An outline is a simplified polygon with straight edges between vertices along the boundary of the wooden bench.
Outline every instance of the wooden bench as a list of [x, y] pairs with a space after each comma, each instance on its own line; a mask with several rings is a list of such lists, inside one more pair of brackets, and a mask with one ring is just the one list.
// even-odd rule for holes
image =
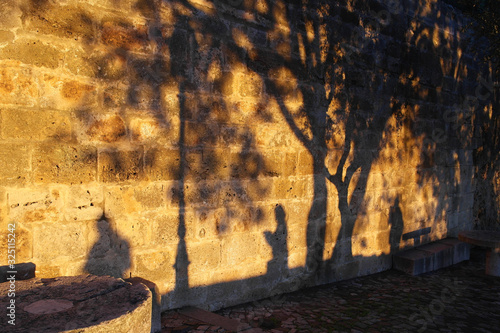
[[496, 231], [478, 230], [473, 230], [471, 231], [463, 231], [459, 233], [458, 238], [460, 241], [468, 243], [474, 245], [488, 248], [486, 256], [486, 266], [485, 271], [487, 275], [490, 275], [500, 277], [500, 232]]

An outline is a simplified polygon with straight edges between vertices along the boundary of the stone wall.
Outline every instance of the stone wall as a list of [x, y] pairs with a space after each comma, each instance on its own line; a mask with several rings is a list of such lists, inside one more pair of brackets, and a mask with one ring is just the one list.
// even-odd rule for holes
[[38, 277], [91, 273], [119, 277], [139, 276], [155, 282], [163, 295], [163, 309], [189, 304], [214, 309], [303, 287], [378, 272], [391, 267], [391, 253], [414, 245], [414, 239], [403, 239], [405, 233], [432, 228], [422, 242], [456, 235], [459, 230], [472, 228], [475, 185], [473, 152], [481, 147], [481, 123], [493, 110], [491, 78], [467, 49], [460, 15], [439, 1], [327, 1], [293, 2], [257, 0], [212, 1], [82, 0], [14, 0], [0, 3], [0, 207], [2, 244], [6, 244], [7, 224], [16, 223], [17, 262], [36, 262]]

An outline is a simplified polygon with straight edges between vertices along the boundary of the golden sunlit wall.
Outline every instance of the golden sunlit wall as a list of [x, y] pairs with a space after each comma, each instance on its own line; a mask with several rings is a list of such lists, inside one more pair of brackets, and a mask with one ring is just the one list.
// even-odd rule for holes
[[[489, 72], [466, 49], [467, 38], [461, 31], [463, 17], [439, 1], [378, 2], [374, 1], [189, 0], [185, 1], [112, 0], [58, 1], [13, 0], [0, 4], [0, 234], [5, 245], [9, 224], [16, 223], [17, 262], [35, 262], [38, 277], [90, 274], [124, 277], [137, 276], [156, 282], [163, 297], [163, 310], [189, 304], [214, 309], [304, 287], [368, 274], [391, 268], [391, 254], [415, 244], [457, 235], [460, 230], [472, 228], [475, 187], [473, 153], [481, 144], [480, 122], [493, 109]], [[430, 233], [416, 240], [403, 235], [430, 228]], [[0, 264], [7, 264], [6, 251], [2, 252]]]

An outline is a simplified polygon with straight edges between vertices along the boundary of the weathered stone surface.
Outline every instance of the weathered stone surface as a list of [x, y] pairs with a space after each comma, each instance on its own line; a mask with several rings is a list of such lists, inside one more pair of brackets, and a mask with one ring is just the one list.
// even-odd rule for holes
[[63, 57], [63, 53], [55, 47], [41, 40], [33, 39], [25, 39], [23, 40], [18, 40], [0, 49], [0, 59], [14, 60], [18, 60], [25, 64], [32, 65], [38, 67], [44, 67], [54, 69], [58, 67]]
[[8, 193], [9, 218], [11, 221], [24, 223], [29, 222], [39, 222], [43, 221], [50, 222], [54, 222], [61, 219], [61, 213], [63, 209], [64, 201], [64, 192], [56, 188], [52, 189], [46, 188], [33, 188], [31, 189], [22, 189]]
[[[151, 293], [146, 285], [140, 284], [133, 285], [122, 280], [109, 277], [100, 277], [89, 275], [68, 277], [59, 277], [51, 279], [42, 279], [38, 278], [22, 281], [16, 281], [16, 296], [15, 325], [9, 328], [13, 332], [22, 332], [33, 329], [34, 324], [38, 330], [94, 333], [132, 330], [139, 333], [147, 333], [151, 331], [152, 300]], [[0, 287], [0, 303], [6, 308], [10, 302], [10, 297], [7, 296], [9, 288], [8, 283], [2, 283]], [[7, 327], [10, 317], [4, 316], [0, 322], [3, 327]], [[34, 288], [37, 292], [33, 293]]]
[[63, 141], [71, 141], [72, 137], [72, 120], [70, 116], [67, 112], [53, 111], [46, 111], [42, 112], [18, 109], [13, 110], [1, 110], [2, 124], [2, 134], [5, 139], [30, 140]]
[[139, 215], [131, 215], [131, 216], [118, 219], [115, 220], [116, 225], [116, 229], [117, 233], [127, 241], [129, 245], [129, 248], [135, 248], [147, 245], [151, 242], [152, 225], [152, 221]]
[[64, 210], [64, 218], [69, 221], [73, 220], [76, 221], [93, 221], [99, 219], [104, 213], [104, 197], [102, 188], [95, 186], [86, 186], [82, 187], [78, 186], [73, 186], [68, 189]]
[[179, 178], [180, 172], [180, 152], [176, 149], [161, 149], [155, 148], [146, 151], [144, 159], [145, 163], [145, 173], [150, 181], [158, 181], [175, 180]]
[[[187, 248], [190, 262], [188, 267], [191, 273], [192, 274], [214, 270], [218, 270], [217, 269], [221, 263], [221, 247], [220, 243], [216, 240], [210, 240], [212, 241], [197, 242], [193, 242], [189, 244]], [[180, 265], [184, 265], [187, 263], [177, 263]]]
[[31, 157], [32, 153], [30, 148], [28, 145], [4, 143], [0, 143], [0, 167], [3, 171], [0, 175], [0, 184], [7, 185], [24, 184], [25, 182], [30, 180], [31, 172]]
[[142, 150], [129, 150], [121, 151], [117, 150], [109, 151], [108, 150], [99, 152], [99, 180], [105, 182], [116, 182], [137, 181], [142, 179], [144, 175], [143, 160], [143, 154]]
[[38, 225], [33, 228], [33, 257], [36, 263], [40, 263], [49, 264], [55, 262], [64, 262], [70, 259], [78, 259], [86, 256], [88, 247], [85, 238], [87, 230], [87, 225], [75, 222], [73, 223], [57, 223]]
[[113, 217], [120, 217], [135, 213], [143, 213], [165, 207], [166, 194], [167, 186], [154, 184], [149, 185], [145, 184], [142, 186], [111, 186], [107, 187], [104, 193], [104, 199], [106, 203], [105, 210], [106, 216]]
[[134, 285], [141, 283], [145, 285], [150, 291], [152, 295], [152, 306], [151, 327], [151, 333], [155, 333], [160, 332], [162, 327], [161, 316], [161, 295], [159, 290], [155, 283], [146, 279], [138, 277], [134, 277], [132, 278], [124, 280], [131, 283]]
[[101, 118], [93, 119], [90, 123], [86, 132], [90, 141], [101, 141], [109, 143], [114, 142], [125, 139], [127, 134], [125, 123], [121, 117], [115, 114], [106, 115]]
[[[0, 232], [0, 241], [5, 245], [7, 251], [7, 244], [10, 240], [10, 245], [15, 245], [15, 253], [8, 253], [15, 256], [15, 262], [17, 263], [32, 260], [33, 255], [32, 254], [33, 245], [32, 228], [21, 223], [15, 222], [17, 220], [5, 219], [0, 225], [3, 228]], [[6, 251], [6, 255], [0, 259], [0, 264], [9, 264], [9, 260], [13, 259], [13, 257], [9, 257]], [[15, 239], [15, 243], [12, 243], [13, 236]], [[8, 249], [12, 251], [12, 248]]]
[[26, 6], [23, 11], [24, 24], [24, 28], [29, 31], [34, 31], [38, 33], [77, 40], [82, 39], [86, 42], [92, 42], [94, 38], [96, 28], [95, 15], [87, 10], [92, 8], [81, 6], [66, 6], [48, 2], [41, 4]]
[[11, 104], [19, 106], [32, 106], [36, 104], [40, 93], [39, 92], [38, 84], [35, 79], [31, 68], [21, 67], [18, 61], [12, 61], [10, 62], [0, 62], [0, 97], [1, 95], [0, 103], [5, 104]]
[[40, 78], [41, 82], [41, 91], [40, 106], [45, 108], [65, 110], [81, 109], [86, 107], [93, 106], [97, 103], [97, 96], [96, 87], [88, 83], [81, 82], [77, 80], [69, 80], [60, 77], [47, 74], [45, 74]]
[[3, 2], [0, 6], [0, 28], [9, 29], [17, 28], [21, 26], [22, 22], [21, 18], [22, 14], [20, 7], [20, 1], [11, 1], [7, 2]]
[[13, 41], [15, 36], [14, 33], [10, 32], [11, 31], [0, 30], [0, 43], [12, 42]]
[[34, 180], [38, 183], [59, 183], [80, 184], [90, 182], [97, 179], [97, 152], [95, 148], [90, 146], [63, 146], [59, 145], [55, 146], [48, 145], [44, 145], [37, 148], [33, 153], [33, 166]]
[[147, 26], [143, 25], [135, 26], [127, 22], [119, 22], [107, 21], [102, 24], [101, 38], [101, 42], [105, 45], [113, 46], [119, 48], [136, 51], [145, 51], [148, 45]]
[[133, 259], [134, 264], [132, 269], [133, 275], [139, 276], [152, 281], [162, 281], [166, 280], [169, 281], [174, 278], [174, 271], [173, 267], [175, 263], [174, 251], [175, 247], [170, 247], [172, 248], [152, 251], [148, 250], [143, 253], [136, 254]]

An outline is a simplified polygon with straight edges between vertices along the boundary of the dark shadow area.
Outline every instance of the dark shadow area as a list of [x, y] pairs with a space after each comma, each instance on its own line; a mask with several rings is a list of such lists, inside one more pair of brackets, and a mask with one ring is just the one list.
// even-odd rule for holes
[[278, 204], [274, 209], [275, 217], [277, 223], [275, 232], [267, 231], [264, 233], [266, 240], [272, 249], [273, 258], [267, 264], [267, 272], [277, 272], [286, 278], [289, 269], [288, 264], [288, 253], [287, 242], [288, 234], [286, 220], [286, 214], [282, 206]]
[[95, 228], [99, 234], [99, 238], [92, 247], [89, 253], [85, 269], [90, 274], [101, 276], [107, 275], [118, 278], [129, 278], [126, 275], [130, 268], [130, 247], [128, 242], [117, 234], [111, 221], [103, 215], [96, 223]]
[[391, 253], [397, 253], [400, 249], [400, 245], [401, 239], [403, 232], [404, 224], [403, 217], [400, 205], [399, 198], [396, 199], [393, 205], [390, 209], [388, 221], [390, 225], [390, 232], [389, 241], [390, 245]]

